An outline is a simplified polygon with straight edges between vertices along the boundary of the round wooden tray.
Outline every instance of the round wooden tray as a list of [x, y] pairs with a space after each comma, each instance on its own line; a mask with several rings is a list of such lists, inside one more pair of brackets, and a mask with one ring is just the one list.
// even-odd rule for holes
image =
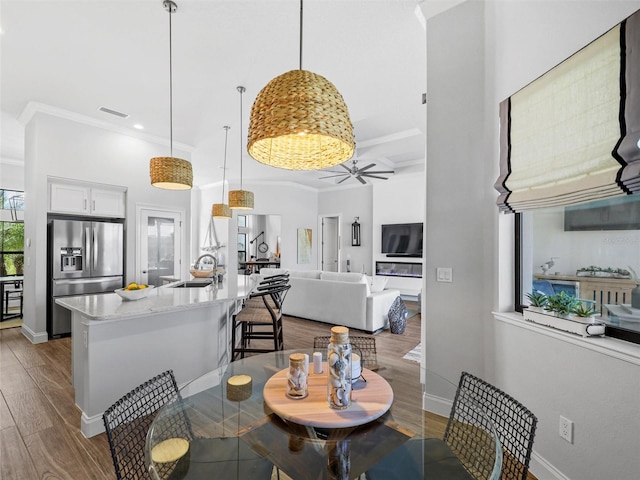
[[277, 415], [284, 420], [303, 425], [319, 428], [336, 428], [351, 427], [365, 424], [378, 418], [388, 411], [393, 401], [393, 390], [386, 380], [376, 373], [365, 368], [362, 373], [367, 382], [359, 381], [353, 385], [352, 396], [352, 403], [346, 410], [337, 410], [329, 408], [327, 398], [327, 367], [325, 362], [322, 375], [310, 373], [308, 379], [309, 395], [302, 399], [291, 399], [286, 396], [286, 376], [288, 368], [282, 370], [273, 375], [265, 384], [263, 394], [265, 402], [273, 411]]

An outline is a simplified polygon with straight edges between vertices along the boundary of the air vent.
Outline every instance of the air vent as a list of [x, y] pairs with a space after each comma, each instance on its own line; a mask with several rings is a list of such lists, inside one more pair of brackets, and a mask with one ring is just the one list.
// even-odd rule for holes
[[113, 110], [103, 106], [102, 106], [98, 109], [101, 111], [122, 118], [128, 118], [129, 114], [124, 113]]

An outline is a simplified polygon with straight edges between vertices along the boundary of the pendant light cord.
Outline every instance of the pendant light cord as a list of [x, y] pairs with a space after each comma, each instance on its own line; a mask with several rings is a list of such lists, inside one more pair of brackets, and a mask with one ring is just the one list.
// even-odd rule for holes
[[302, 62], [303, 40], [303, 0], [300, 0], [300, 29], [299, 50], [299, 70], [302, 70]]
[[243, 144], [242, 139], [242, 110], [243, 112], [242, 106], [242, 102], [243, 92], [245, 91], [245, 87], [241, 86], [236, 87], [240, 93], [240, 136], [239, 134], [240, 141], [240, 190], [243, 191], [243, 169], [242, 146]]
[[222, 198], [222, 202], [220, 203], [224, 204], [224, 196], [226, 177], [226, 168], [227, 150], [227, 146], [228, 130], [231, 128], [228, 126], [224, 126], [225, 132], [225, 144], [224, 153], [223, 174], [223, 181]]
[[172, 15], [173, 5], [169, 4], [168, 8], [169, 16], [169, 65], [170, 95], [170, 156], [173, 157], [173, 98], [172, 91], [173, 87], [172, 74]]

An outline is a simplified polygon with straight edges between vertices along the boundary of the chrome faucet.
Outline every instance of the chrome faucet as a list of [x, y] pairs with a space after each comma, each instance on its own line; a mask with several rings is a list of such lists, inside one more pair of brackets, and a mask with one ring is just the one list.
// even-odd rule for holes
[[215, 256], [209, 253], [205, 253], [198, 257], [193, 266], [194, 269], [198, 270], [200, 265], [200, 262], [203, 258], [208, 257], [212, 259], [213, 261], [213, 269], [212, 276], [217, 276], [217, 268], [218, 264], [217, 260]]

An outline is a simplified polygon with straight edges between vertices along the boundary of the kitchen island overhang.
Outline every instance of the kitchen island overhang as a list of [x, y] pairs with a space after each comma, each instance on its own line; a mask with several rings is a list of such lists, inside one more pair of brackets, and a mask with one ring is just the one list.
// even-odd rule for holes
[[166, 370], [173, 369], [178, 385], [184, 384], [208, 371], [230, 361], [232, 315], [241, 307], [242, 300], [246, 298], [254, 285], [254, 280], [241, 276], [238, 280], [199, 288], [174, 288], [171, 284], [155, 289], [144, 299], [133, 301], [124, 300], [114, 293], [109, 294], [66, 297], [55, 300], [59, 305], [70, 310], [72, 315], [72, 377], [76, 404], [81, 410], [81, 432], [88, 438], [104, 431], [102, 413], [120, 397], [150, 378]]

